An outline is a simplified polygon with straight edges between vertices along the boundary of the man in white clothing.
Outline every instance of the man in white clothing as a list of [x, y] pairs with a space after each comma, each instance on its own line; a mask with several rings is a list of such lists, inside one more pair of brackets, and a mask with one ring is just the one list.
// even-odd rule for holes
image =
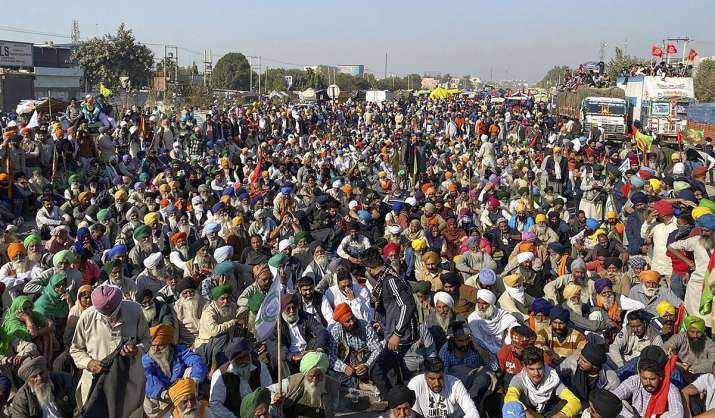
[[672, 263], [671, 258], [667, 256], [667, 242], [669, 234], [677, 229], [677, 222], [674, 216], [674, 208], [672, 204], [664, 200], [660, 200], [653, 205], [653, 209], [646, 218], [641, 227], [641, 236], [646, 242], [651, 241], [651, 269], [659, 272], [666, 280], [669, 284], [672, 273]]
[[412, 378], [407, 387], [414, 391], [416, 396], [416, 401], [413, 407], [414, 411], [424, 417], [457, 417], [460, 410], [463, 415], [458, 415], [467, 418], [479, 418], [479, 413], [462, 382], [455, 377], [444, 373], [444, 364], [438, 357], [427, 357], [424, 361], [425, 372]]
[[336, 306], [343, 302], [348, 304], [356, 318], [369, 322], [372, 320], [372, 309], [370, 306], [370, 295], [367, 288], [354, 283], [350, 271], [340, 270], [336, 273], [337, 279], [337, 284], [332, 286], [325, 291], [322, 300], [321, 311], [329, 326], [330, 325], [337, 322], [333, 320], [333, 311]]

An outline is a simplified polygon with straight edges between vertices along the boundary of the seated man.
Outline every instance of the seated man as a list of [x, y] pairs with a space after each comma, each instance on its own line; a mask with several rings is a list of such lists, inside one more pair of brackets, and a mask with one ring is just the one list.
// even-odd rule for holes
[[565, 287], [569, 284], [577, 284], [588, 291], [582, 293], [582, 300], [585, 304], [591, 296], [588, 290], [590, 288], [589, 283], [596, 279], [596, 277], [588, 272], [584, 260], [579, 257], [572, 262], [570, 267], [571, 273], [565, 274], [546, 284], [544, 291], [546, 299], [550, 300], [553, 304], [560, 304], [563, 300], [559, 297], [562, 293]]
[[192, 346], [199, 333], [199, 323], [205, 302], [196, 291], [196, 285], [191, 277], [185, 277], [177, 283], [176, 290], [178, 297], [173, 306], [175, 316], [178, 326], [178, 342], [187, 346]]
[[449, 324], [456, 320], [462, 320], [462, 318], [455, 315], [452, 309], [454, 302], [453, 298], [446, 292], [440, 291], [433, 295], [434, 307], [425, 318], [425, 325], [434, 340], [436, 350], [439, 351], [447, 340], [447, 334], [449, 331]]
[[353, 282], [353, 278], [349, 271], [339, 270], [336, 274], [337, 280], [337, 284], [330, 287], [326, 290], [322, 298], [321, 311], [329, 326], [334, 323], [333, 316], [333, 308], [341, 303], [347, 303], [356, 317], [358, 319], [369, 322], [372, 320], [372, 314], [373, 310], [370, 306], [370, 291], [365, 287]]
[[464, 381], [471, 372], [483, 366], [483, 362], [477, 350], [476, 344], [472, 337], [469, 328], [464, 321], [454, 321], [449, 326], [449, 334], [447, 342], [440, 350], [438, 356], [442, 360], [444, 367], [444, 373], [448, 373]]
[[582, 416], [584, 418], [594, 418], [598, 417], [607, 418], [618, 418], [628, 416], [626, 415], [621, 415], [621, 411], [625, 409], [622, 401], [610, 391], [603, 389], [595, 389], [590, 395], [590, 396], [586, 410]]
[[520, 323], [525, 323], [529, 313], [529, 309], [535, 299], [530, 295], [525, 292], [523, 280], [518, 273], [506, 276], [502, 279], [504, 286], [504, 291], [499, 298], [497, 304], [500, 308], [513, 315]]
[[529, 416], [536, 414], [543, 416], [560, 416], [569, 418], [577, 416], [581, 408], [581, 402], [561, 381], [556, 370], [544, 365], [544, 352], [540, 348], [530, 347], [524, 351], [524, 369], [512, 379], [504, 399], [505, 406], [512, 402], [520, 402], [525, 408]]
[[496, 296], [491, 291], [484, 289], [480, 289], [477, 294], [476, 310], [468, 316], [468, 323], [474, 337], [481, 346], [493, 356], [499, 351], [504, 344], [508, 344], [510, 340], [508, 332], [514, 326], [518, 325], [516, 318], [510, 314], [496, 307]]
[[42, 355], [31, 359], [24, 360], [18, 371], [18, 375], [25, 383], [17, 391], [9, 408], [10, 416], [15, 417], [48, 417], [53, 416], [72, 417], [76, 406], [75, 393], [76, 386], [69, 374], [58, 372], [49, 372], [46, 360]]
[[211, 292], [211, 297], [212, 301], [205, 306], [202, 312], [199, 324], [199, 334], [194, 343], [194, 348], [198, 354], [202, 356], [211, 370], [218, 366], [216, 359], [216, 355], [221, 352], [227, 341], [237, 335], [239, 323], [237, 317], [237, 306], [230, 298], [232, 291], [231, 286], [227, 284], [214, 287]]
[[703, 418], [715, 416], [715, 361], [713, 365], [711, 372], [700, 376], [692, 383], [681, 390], [685, 400], [685, 405], [689, 408], [690, 416]]
[[[383, 348], [380, 340], [373, 328], [366, 321], [356, 318], [348, 304], [343, 302], [337, 305], [333, 313], [333, 320], [335, 324], [330, 327], [328, 352], [330, 361], [330, 367], [328, 374], [343, 385], [352, 388], [359, 388], [360, 383], [367, 383], [370, 379], [371, 369], [380, 355]], [[379, 387], [382, 393], [387, 393], [387, 387]]]
[[[281, 405], [285, 417], [333, 417], [339, 401], [339, 385], [336, 381], [326, 374], [329, 364], [328, 356], [321, 352], [308, 352], [300, 360], [299, 372], [293, 374], [279, 382], [268, 387], [272, 394], [274, 405]], [[279, 383], [281, 390], [278, 395]]]
[[171, 385], [186, 374], [198, 384], [204, 381], [208, 373], [207, 366], [201, 357], [184, 345], [174, 344], [176, 331], [171, 325], [160, 324], [149, 329], [151, 340], [151, 347], [148, 352], [142, 356], [142, 363], [146, 380], [144, 411], [149, 417], [161, 417], [169, 408], [167, 391]]
[[449, 272], [439, 276], [442, 283], [442, 290], [453, 298], [454, 303], [452, 308], [455, 314], [464, 317], [466, 317], [474, 311], [477, 299], [477, 288], [463, 284], [461, 277], [457, 274], [453, 272]]
[[277, 359], [276, 349], [277, 345], [277, 334], [275, 326], [267, 340], [267, 345], [273, 369], [277, 371], [278, 361], [282, 362], [291, 371], [297, 370], [303, 356], [312, 350], [323, 351], [328, 343], [328, 334], [324, 327], [311, 316], [298, 310], [298, 300], [294, 295], [286, 293], [281, 296], [281, 315], [280, 319], [281, 341], [281, 358]]
[[693, 381], [698, 375], [710, 372], [712, 364], [715, 359], [715, 343], [705, 335], [705, 323], [703, 319], [689, 314], [683, 321], [685, 330], [674, 335], [663, 345], [663, 349], [668, 353], [677, 354], [679, 365], [686, 373], [686, 380]]
[[581, 401], [583, 406], [587, 405], [590, 398], [590, 394], [597, 389], [613, 390], [621, 383], [615, 371], [606, 364], [607, 358], [605, 350], [599, 345], [588, 342], [580, 354], [576, 353], [566, 358], [557, 368], [558, 373], [562, 381]]
[[415, 392], [416, 401], [412, 410], [424, 417], [451, 417], [461, 410], [463, 418], [479, 418], [479, 413], [462, 382], [455, 377], [444, 373], [444, 363], [438, 358], [425, 358], [424, 365], [425, 372], [416, 376], [409, 381], [408, 388]]
[[297, 282], [297, 289], [300, 296], [300, 310], [310, 315], [324, 326], [328, 324], [322, 313], [321, 308], [323, 298], [323, 294], [315, 289], [315, 283], [312, 276], [301, 276]]
[[[662, 418], [677, 418], [684, 417], [685, 413], [680, 392], [676, 386], [665, 377], [670, 374], [666, 367], [668, 362], [666, 354], [661, 351], [660, 359], [650, 358], [643, 358], [645, 349], [638, 364], [637, 374], [625, 379], [613, 392], [619, 399], [627, 401], [640, 417], [657, 415]], [[651, 402], [651, 398], [655, 396], [667, 398], [664, 410], [656, 412], [652, 409], [652, 405], [659, 402]], [[661, 392], [661, 385], [668, 385], [667, 391]]]
[[641, 310], [636, 310], [628, 313], [626, 317], [627, 323], [623, 330], [616, 335], [615, 339], [609, 348], [609, 355], [610, 359], [618, 368], [622, 367], [625, 363], [633, 358], [637, 358], [645, 347], [652, 345], [662, 346], [663, 342], [657, 331], [651, 327], [646, 319], [646, 312]]
[[660, 280], [660, 273], [653, 270], [644, 270], [639, 275], [640, 283], [632, 287], [628, 297], [644, 304], [647, 312], [652, 315], [657, 315], [656, 306], [663, 301], [667, 301], [677, 308], [684, 302], [666, 286], [661, 285]]
[[241, 406], [244, 399], [257, 389], [271, 385], [273, 381], [269, 371], [265, 364], [257, 361], [252, 358], [250, 346], [245, 338], [235, 337], [226, 344], [223, 352], [225, 363], [212, 373], [209, 400], [209, 407], [212, 414], [218, 417], [241, 417]]
[[[501, 348], [497, 354], [498, 368], [498, 373], [502, 379], [505, 386], [507, 386], [513, 377], [521, 371], [523, 367], [523, 358], [524, 350], [535, 345], [537, 335], [529, 327], [523, 326], [517, 326], [510, 329], [511, 343]], [[553, 359], [544, 351], [544, 363], [553, 368]]]
[[449, 272], [440, 266], [441, 258], [435, 251], [429, 251], [422, 256], [422, 260], [424, 264], [425, 268], [416, 272], [415, 277], [417, 281], [428, 281], [431, 285], [431, 289], [434, 293], [442, 289], [442, 285], [440, 278], [441, 275]]
[[413, 409], [416, 401], [416, 397], [414, 392], [402, 384], [392, 387], [386, 395], [388, 405], [389, 415], [385, 416], [385, 418], [389, 417], [392, 418], [417, 418], [417, 416]]
[[198, 402], [198, 385], [193, 379], [185, 378], [181, 378], [168, 389], [168, 397], [171, 403], [171, 416], [179, 418], [190, 418], [195, 417], [202, 418], [211, 416], [209, 411], [206, 410], [207, 404]]
[[541, 330], [537, 335], [536, 346], [540, 347], [552, 357], [557, 364], [567, 357], [578, 352], [585, 346], [586, 342], [585, 336], [577, 330], [569, 328], [570, 312], [564, 309], [560, 306], [555, 306], [551, 311], [549, 315], [550, 319], [550, 326]]
[[236, 415], [236, 417], [247, 418], [269, 418], [269, 413], [271, 401], [271, 391], [265, 387], [260, 387], [243, 398], [240, 405], [240, 415]]

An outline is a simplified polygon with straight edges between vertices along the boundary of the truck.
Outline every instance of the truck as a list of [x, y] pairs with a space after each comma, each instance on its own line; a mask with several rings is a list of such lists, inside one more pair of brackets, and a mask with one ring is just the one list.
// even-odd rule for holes
[[691, 103], [688, 108], [687, 117], [687, 128], [690, 129], [700, 131], [702, 132], [702, 138], [715, 138], [715, 103]]
[[656, 137], [665, 142], [675, 142], [678, 133], [686, 128], [688, 116], [688, 107], [695, 102], [694, 86], [692, 77], [670, 77], [648, 76], [636, 76], [622, 77], [617, 80], [617, 86], [624, 91], [628, 105], [628, 122], [640, 121], [642, 128], [649, 131]]
[[552, 108], [556, 115], [579, 121], [586, 132], [595, 125], [602, 131], [602, 136], [606, 141], [613, 142], [623, 141], [626, 133], [626, 104], [624, 92], [618, 88], [599, 88], [580, 86], [574, 91], [559, 91], [553, 97]]

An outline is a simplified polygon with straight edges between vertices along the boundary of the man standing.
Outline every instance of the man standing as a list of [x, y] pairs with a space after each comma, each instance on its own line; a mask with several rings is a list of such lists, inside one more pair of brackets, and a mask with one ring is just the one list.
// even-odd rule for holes
[[416, 376], [409, 381], [408, 388], [415, 392], [416, 398], [413, 410], [425, 417], [449, 417], [461, 410], [463, 418], [479, 418], [479, 413], [462, 382], [455, 377], [444, 373], [444, 364], [439, 358], [429, 357], [424, 360], [424, 373]]
[[75, 394], [73, 390], [74, 385], [71, 376], [65, 373], [48, 371], [46, 359], [42, 356], [25, 360], [18, 370], [18, 376], [26, 383], [17, 390], [9, 409], [10, 416], [15, 417], [72, 417], [75, 407]]
[[132, 301], [122, 299], [122, 292], [119, 287], [104, 284], [94, 289], [91, 294], [92, 306], [83, 312], [78, 321], [70, 349], [70, 354], [77, 368], [83, 371], [77, 390], [79, 395], [77, 404], [82, 405], [87, 401], [92, 385], [93, 375], [99, 374], [104, 370], [101, 362], [119, 348], [119, 355], [128, 361], [128, 373], [122, 377], [122, 381], [105, 381], [105, 391], [110, 384], [124, 387], [125, 397], [135, 399], [134, 404], [128, 404], [123, 400], [117, 400], [117, 404], [123, 404], [123, 416], [134, 418], [143, 416], [142, 397], [135, 394], [144, 393], [145, 377], [141, 362], [141, 356], [151, 345], [148, 327], [140, 305]]

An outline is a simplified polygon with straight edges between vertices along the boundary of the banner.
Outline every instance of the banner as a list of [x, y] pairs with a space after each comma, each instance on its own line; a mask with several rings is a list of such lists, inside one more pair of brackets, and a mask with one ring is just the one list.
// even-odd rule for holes
[[104, 85], [104, 84], [100, 82], [99, 84], [99, 88], [100, 94], [104, 96], [105, 97], [109, 97], [113, 94], [112, 90], [111, 90]]
[[274, 277], [273, 282], [262, 303], [257, 314], [254, 322], [255, 334], [257, 341], [265, 341], [270, 333], [275, 329], [277, 320], [281, 312], [280, 299], [280, 287], [281, 289], [280, 277]]
[[663, 55], [663, 51], [660, 47], [654, 46], [652, 48], [651, 55], [655, 57], [662, 57]]
[[699, 306], [699, 313], [702, 315], [707, 315], [711, 313], [712, 309], [712, 305], [713, 295], [710, 286], [710, 279], [714, 269], [715, 269], [715, 250], [711, 254], [709, 262], [704, 277], [704, 281]]

